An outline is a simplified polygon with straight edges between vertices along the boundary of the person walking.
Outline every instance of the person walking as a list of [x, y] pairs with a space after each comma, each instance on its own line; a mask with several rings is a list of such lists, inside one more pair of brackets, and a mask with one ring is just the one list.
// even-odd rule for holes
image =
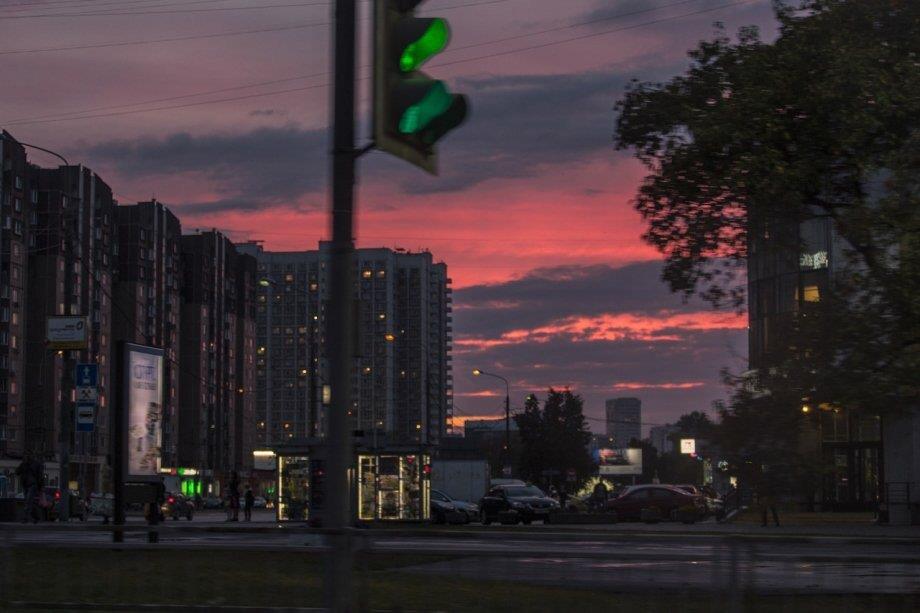
[[254, 495], [251, 486], [247, 486], [244, 497], [244, 518], [246, 522], [251, 521], [252, 515], [252, 510], [254, 506]]

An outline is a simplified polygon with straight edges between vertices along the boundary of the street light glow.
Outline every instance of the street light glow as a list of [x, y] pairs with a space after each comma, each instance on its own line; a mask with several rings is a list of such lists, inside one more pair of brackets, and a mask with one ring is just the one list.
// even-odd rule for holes
[[475, 376], [480, 376], [482, 373], [481, 369], [475, 368], [474, 370], [473, 368], [472, 374]]

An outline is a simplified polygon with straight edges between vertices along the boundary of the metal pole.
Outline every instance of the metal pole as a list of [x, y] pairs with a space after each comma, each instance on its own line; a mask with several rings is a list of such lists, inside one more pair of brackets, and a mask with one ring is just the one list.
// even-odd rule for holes
[[124, 420], [125, 403], [124, 374], [125, 345], [124, 341], [118, 341], [115, 346], [115, 352], [112, 370], [113, 393], [110, 405], [112, 463], [113, 509], [113, 542], [123, 542], [124, 535], [121, 530], [125, 523], [124, 488], [124, 455], [125, 451]]
[[69, 489], [70, 474], [69, 470], [70, 464], [70, 449], [73, 414], [70, 396], [73, 386], [73, 371], [76, 363], [65, 357], [62, 376], [60, 418], [61, 431], [60, 436], [61, 441], [59, 455], [59, 487], [61, 494], [59, 505], [59, 520], [65, 522], [69, 521], [70, 500]]
[[327, 567], [326, 592], [327, 609], [337, 612], [353, 611], [351, 547], [347, 530], [350, 522], [350, 493], [349, 470], [352, 460], [352, 442], [349, 433], [349, 413], [352, 404], [351, 383], [354, 351], [353, 280], [353, 256], [354, 252], [353, 221], [355, 171], [355, 60], [356, 0], [336, 0], [334, 20], [334, 75], [331, 223], [332, 233], [330, 272], [330, 299], [326, 322], [331, 372], [331, 402], [328, 419], [327, 458], [327, 507], [323, 518], [330, 531], [331, 553]]

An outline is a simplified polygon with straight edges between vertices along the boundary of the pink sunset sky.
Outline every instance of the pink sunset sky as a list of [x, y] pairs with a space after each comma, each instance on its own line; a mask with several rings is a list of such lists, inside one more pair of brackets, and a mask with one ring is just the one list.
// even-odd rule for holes
[[[360, 160], [358, 245], [427, 249], [447, 264], [455, 292], [455, 395], [458, 419], [500, 413], [504, 390], [469, 373], [474, 366], [501, 373], [512, 381], [512, 406], [552, 385], [583, 394], [593, 430], [601, 432], [604, 399], [625, 395], [642, 398], [646, 424], [665, 423], [690, 410], [704, 410], [724, 395], [719, 368], [745, 369], [746, 317], [712, 310], [697, 300], [684, 303], [659, 281], [659, 255], [641, 240], [644, 223], [629, 203], [645, 171], [629, 154], [613, 150], [614, 107], [629, 80], [664, 81], [687, 68], [687, 51], [714, 33], [717, 20], [732, 34], [742, 25], [759, 25], [767, 39], [776, 28], [769, 0], [430, 0], [422, 5], [423, 13], [448, 17], [453, 31], [450, 49], [425, 69], [471, 99], [471, 119], [440, 143], [442, 175], [433, 177], [375, 151]], [[269, 250], [313, 249], [326, 235], [330, 5], [316, 0], [15, 0], [0, 3], [0, 126], [22, 141], [55, 150], [98, 171], [125, 204], [154, 196], [179, 214], [185, 231], [216, 227], [237, 240], [262, 240]], [[360, 75], [368, 74], [368, 2], [362, 2]], [[360, 138], [367, 139], [368, 79], [359, 80]], [[57, 160], [34, 152], [33, 161], [52, 166]]]

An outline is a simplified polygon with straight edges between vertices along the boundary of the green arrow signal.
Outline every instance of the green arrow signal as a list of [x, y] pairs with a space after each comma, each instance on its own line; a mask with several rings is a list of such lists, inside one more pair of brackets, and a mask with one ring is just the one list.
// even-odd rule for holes
[[453, 103], [453, 97], [447, 90], [443, 82], [435, 80], [432, 85], [420, 100], [406, 108], [399, 121], [399, 131], [404, 134], [415, 134], [421, 131], [435, 119], [447, 111]]
[[439, 18], [433, 18], [425, 20], [417, 20], [417, 22], [428, 22], [427, 26], [421, 35], [411, 43], [407, 45], [400, 56], [399, 64], [401, 72], [414, 72], [429, 59], [443, 50], [449, 42], [450, 32], [446, 20]]

